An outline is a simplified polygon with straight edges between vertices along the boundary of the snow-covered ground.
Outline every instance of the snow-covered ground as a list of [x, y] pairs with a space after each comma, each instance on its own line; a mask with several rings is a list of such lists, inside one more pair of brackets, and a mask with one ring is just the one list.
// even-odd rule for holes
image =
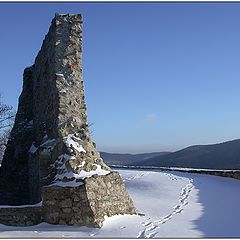
[[206, 175], [175, 172], [162, 172], [158, 170], [118, 170], [124, 179], [127, 188], [135, 204], [139, 211], [145, 214], [145, 216], [132, 216], [128, 215], [111, 217], [106, 219], [102, 228], [98, 229], [83, 227], [60, 226], [43, 223], [36, 226], [28, 227], [13, 227], [0, 225], [0, 238], [13, 237], [50, 238], [54, 237], [73, 238], [102, 238], [106, 237], [115, 238], [138, 238], [150, 238], [154, 237], [159, 238], [178, 237], [176, 238], [203, 237], [240, 237], [240, 225], [239, 223], [240, 211], [239, 201], [240, 197], [240, 181], [228, 178]]

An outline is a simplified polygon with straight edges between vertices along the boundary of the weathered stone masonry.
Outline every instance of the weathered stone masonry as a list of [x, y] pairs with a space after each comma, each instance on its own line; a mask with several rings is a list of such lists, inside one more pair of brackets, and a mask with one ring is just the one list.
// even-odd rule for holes
[[[42, 201], [42, 207], [36, 209], [28, 208], [30, 218], [20, 223], [15, 218], [13, 225], [30, 225], [43, 221], [55, 224], [83, 225], [100, 227], [105, 215], [110, 216], [117, 214], [135, 214], [136, 211], [130, 198], [118, 173], [111, 170], [102, 160], [96, 149], [95, 143], [91, 140], [88, 127], [82, 75], [82, 15], [56, 14], [35, 61], [34, 65], [24, 70], [23, 83], [23, 90], [19, 99], [19, 104], [15, 122], [3, 160], [0, 175], [0, 204], [11, 205], [34, 204]], [[0, 222], [7, 222], [2, 218], [8, 210], [0, 208]]]

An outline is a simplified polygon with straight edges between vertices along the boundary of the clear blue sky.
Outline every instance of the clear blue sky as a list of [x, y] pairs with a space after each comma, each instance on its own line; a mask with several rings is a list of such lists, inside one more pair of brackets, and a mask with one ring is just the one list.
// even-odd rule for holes
[[171, 151], [195, 144], [208, 144], [240, 138], [240, 3], [58, 3], [0, 3], [0, 70], [1, 92], [5, 102], [16, 107], [18, 99], [22, 86], [22, 74], [25, 67], [31, 65], [42, 43], [44, 36], [47, 32], [55, 12], [64, 13], [83, 13], [83, 74], [84, 78], [89, 122], [93, 123], [93, 138], [96, 142], [99, 150], [114, 152], [130, 152]]

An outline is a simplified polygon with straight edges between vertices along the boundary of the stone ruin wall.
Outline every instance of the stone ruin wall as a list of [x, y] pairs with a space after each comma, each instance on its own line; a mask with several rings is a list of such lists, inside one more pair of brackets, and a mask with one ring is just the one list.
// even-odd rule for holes
[[21, 227], [36, 225], [44, 221], [42, 207], [38, 206], [39, 207], [26, 207], [18, 208], [14, 207], [10, 208], [9, 207], [3, 208], [0, 209], [0, 223], [5, 225], [18, 226], [23, 226]]
[[[61, 139], [55, 148], [49, 156], [46, 151], [38, 156], [32, 156], [28, 153], [33, 142], [35, 147], [39, 147], [43, 141], [44, 136], [47, 135], [50, 139], [54, 139], [66, 137], [70, 133], [80, 132], [82, 138], [89, 138], [89, 134], [87, 126], [86, 106], [84, 98], [84, 92], [82, 76], [82, 20], [81, 15], [75, 15], [69, 16], [56, 16], [52, 23], [48, 33], [45, 37], [41, 49], [36, 58], [33, 66], [25, 69], [24, 74], [24, 79], [23, 90], [19, 100], [19, 105], [15, 123], [6, 152], [5, 156], [2, 163], [2, 171], [3, 179], [7, 179], [7, 173], [9, 176], [7, 182], [13, 182], [12, 192], [18, 192], [22, 196], [22, 200], [21, 204], [35, 203], [39, 201], [39, 196], [34, 199], [33, 195], [39, 191], [38, 186], [32, 184], [39, 175], [38, 167], [40, 167], [41, 186], [45, 185], [51, 182], [52, 178], [47, 176], [56, 174], [53, 170], [49, 171], [50, 164], [53, 163], [61, 152], [67, 152], [62, 143]], [[98, 153], [93, 149], [91, 154], [98, 156]], [[29, 184], [30, 191], [25, 188]], [[13, 204], [18, 203], [12, 198]], [[25, 183], [24, 189], [21, 184]], [[39, 166], [35, 163], [38, 161]], [[89, 143], [92, 140], [88, 139]]]
[[[55, 39], [56, 37], [54, 24], [52, 24], [43, 42], [41, 49], [36, 58], [34, 65], [25, 69], [23, 77], [23, 90], [20, 96], [18, 108], [14, 126], [12, 131], [2, 163], [1, 172], [1, 183], [6, 182], [12, 187], [9, 190], [4, 188], [5, 183], [1, 188], [4, 193], [2, 196], [8, 193], [9, 197], [6, 195], [6, 200], [1, 197], [0, 202], [11, 204], [24, 204], [35, 203], [40, 200], [40, 195], [35, 196], [39, 190], [39, 185], [38, 181], [39, 175], [39, 163], [35, 157], [29, 154], [29, 149], [34, 141], [36, 146], [41, 144], [41, 141], [46, 132], [52, 137], [56, 137], [58, 133], [56, 132], [57, 128], [58, 108], [58, 93], [55, 84]], [[44, 168], [43, 166], [42, 171], [44, 176]]]
[[[35, 204], [42, 200], [41, 220], [54, 224], [101, 226], [105, 215], [110, 216], [117, 214], [135, 214], [136, 210], [131, 199], [126, 191], [123, 183], [119, 174], [111, 170], [102, 160], [96, 149], [95, 143], [91, 140], [88, 127], [82, 75], [82, 15], [57, 14], [53, 20], [48, 33], [45, 37], [41, 49], [36, 58], [34, 65], [25, 69], [23, 80], [23, 90], [19, 99], [19, 104], [15, 122], [3, 160], [0, 175], [0, 204], [12, 205]], [[27, 226], [39, 220], [39, 213], [37, 209], [36, 220], [32, 219], [34, 208], [29, 208], [29, 218], [24, 221]], [[0, 219], [8, 210], [0, 210]], [[89, 175], [85, 178], [78, 178], [82, 174]], [[76, 194], [82, 201], [76, 201]], [[59, 199], [62, 195], [65, 199]], [[15, 224], [19, 223], [16, 219]], [[20, 221], [19, 225], [24, 224]], [[10, 211], [14, 212], [14, 208]]]
[[75, 225], [82, 225], [91, 227], [92, 226], [97, 227], [101, 226], [105, 216], [109, 217], [121, 213], [136, 214], [135, 210], [131, 204], [128, 203], [132, 201], [125, 190], [122, 180], [116, 172], [112, 172], [107, 177], [94, 175], [93, 177], [84, 179], [84, 185], [76, 187], [63, 189], [58, 186], [48, 187], [44, 187], [42, 194], [44, 200], [43, 203], [43, 217], [45, 221], [52, 224]]
[[29, 198], [29, 193], [28, 188], [29, 184], [28, 167], [28, 151], [31, 144], [33, 140], [33, 131], [32, 122], [33, 115], [32, 110], [33, 82], [31, 81], [32, 77], [31, 68], [29, 68], [24, 71], [23, 85], [23, 89], [21, 94], [19, 98], [19, 103], [15, 121], [13, 128], [11, 132], [5, 152], [0, 170], [0, 204], [24, 204], [28, 202]]

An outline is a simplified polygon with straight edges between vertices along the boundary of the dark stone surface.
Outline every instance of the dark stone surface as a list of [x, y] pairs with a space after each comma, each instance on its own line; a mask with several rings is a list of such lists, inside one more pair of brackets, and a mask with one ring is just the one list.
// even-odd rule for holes
[[15, 205], [29, 203], [29, 196], [28, 185], [29, 181], [28, 170], [28, 154], [29, 146], [31, 146], [33, 139], [33, 125], [32, 127], [33, 111], [32, 105], [33, 89], [32, 74], [33, 68], [27, 68], [24, 72], [23, 83], [24, 87], [22, 92], [19, 98], [19, 103], [18, 110], [16, 116], [16, 120], [9, 138], [3, 159], [0, 174], [0, 204], [6, 204]]
[[42, 222], [43, 221], [42, 214], [42, 207], [32, 207], [16, 208], [12, 207], [14, 208], [0, 208], [0, 224], [3, 224], [13, 226], [30, 226], [38, 224]]

